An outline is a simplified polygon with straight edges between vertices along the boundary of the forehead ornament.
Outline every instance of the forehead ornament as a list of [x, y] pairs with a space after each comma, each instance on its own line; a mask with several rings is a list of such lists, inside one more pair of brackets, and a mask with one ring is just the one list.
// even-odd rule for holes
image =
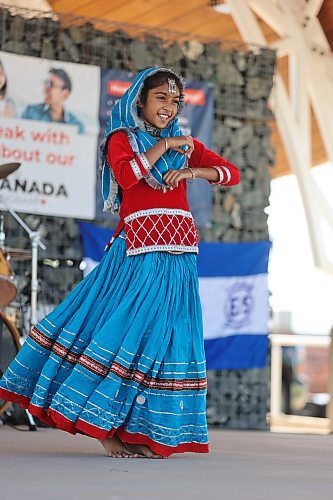
[[174, 94], [178, 91], [177, 90], [176, 81], [174, 79], [168, 78], [168, 89], [169, 93]]

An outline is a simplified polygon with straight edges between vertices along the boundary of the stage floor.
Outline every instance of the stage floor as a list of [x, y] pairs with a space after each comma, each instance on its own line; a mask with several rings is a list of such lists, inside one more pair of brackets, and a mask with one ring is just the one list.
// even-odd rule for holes
[[128, 459], [114, 459], [104, 456], [101, 445], [91, 438], [70, 435], [61, 431], [43, 428], [35, 432], [21, 432], [4, 425], [0, 430], [0, 495], [3, 500], [25, 499], [30, 500], [92, 500], [126, 500], [130, 499], [143, 500], [292, 500], [333, 500], [333, 435], [302, 435], [280, 434], [256, 431], [238, 431], [210, 430], [211, 453], [207, 455], [175, 455], [166, 460]]

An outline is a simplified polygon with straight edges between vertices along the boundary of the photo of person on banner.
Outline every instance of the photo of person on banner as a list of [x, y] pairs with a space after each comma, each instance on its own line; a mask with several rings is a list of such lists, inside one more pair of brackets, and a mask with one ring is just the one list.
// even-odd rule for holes
[[0, 117], [8, 118], [12, 118], [16, 116], [15, 106], [13, 100], [7, 97], [7, 88], [8, 82], [4, 67], [2, 62], [0, 59]]
[[26, 119], [37, 120], [48, 122], [55, 122], [78, 126], [78, 134], [84, 134], [84, 127], [82, 122], [72, 113], [65, 109], [64, 104], [72, 90], [72, 82], [67, 72], [61, 68], [50, 68], [48, 77], [44, 82], [44, 101], [41, 103], [28, 105], [22, 113], [22, 118]]
[[[12, 173], [10, 178], [0, 183], [0, 190], [11, 198], [11, 207], [18, 212], [89, 219], [94, 219], [96, 202], [95, 197], [96, 160], [99, 128], [98, 114], [100, 89], [100, 68], [96, 66], [49, 60], [4, 52], [0, 52], [1, 67], [0, 72], [0, 89], [3, 85], [0, 100], [0, 126], [3, 130], [0, 147], [0, 160], [3, 164], [16, 161], [21, 163], [20, 169]], [[4, 103], [4, 99], [12, 102], [16, 115], [9, 115]]]

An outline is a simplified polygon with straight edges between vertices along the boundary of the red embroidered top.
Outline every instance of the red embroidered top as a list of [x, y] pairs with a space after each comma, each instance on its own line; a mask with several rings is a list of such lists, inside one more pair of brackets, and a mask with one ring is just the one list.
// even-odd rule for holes
[[[125, 226], [127, 249], [127, 255], [134, 255], [151, 251], [198, 252], [198, 237], [193, 218], [188, 206], [186, 191], [186, 180], [180, 181], [177, 188], [163, 190], [151, 188], [144, 178], [149, 174], [149, 164], [144, 154], [135, 154], [130, 145], [126, 132], [120, 131], [112, 135], [109, 141], [107, 157], [108, 162], [112, 167], [115, 177], [122, 189], [122, 198], [120, 210], [120, 222], [115, 233], [116, 236]], [[189, 167], [212, 167], [216, 169], [219, 175], [219, 181], [209, 183], [227, 186], [237, 185], [240, 180], [239, 169], [217, 154], [206, 148], [199, 140], [193, 139], [194, 149], [189, 160]]]

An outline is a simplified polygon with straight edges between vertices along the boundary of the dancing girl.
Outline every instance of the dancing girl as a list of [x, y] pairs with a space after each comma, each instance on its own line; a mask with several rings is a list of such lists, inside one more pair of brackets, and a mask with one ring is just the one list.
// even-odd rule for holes
[[99, 439], [109, 456], [132, 458], [140, 457], [163, 458], [175, 453], [193, 452], [204, 453], [209, 452], [206, 416], [206, 372], [201, 311], [196, 264], [198, 245], [197, 231], [187, 202], [186, 183], [197, 178], [205, 179], [212, 184], [231, 186], [240, 182], [238, 169], [194, 138], [184, 135], [178, 124], [178, 116], [184, 106], [184, 86], [181, 78], [169, 69], [153, 67], [139, 73], [112, 112], [100, 149], [103, 193], [106, 210], [119, 213], [120, 222], [100, 264], [74, 288], [65, 300], [33, 327], [21, 350], [8, 368], [0, 382], [0, 397], [20, 404], [48, 425], [73, 433], [80, 433]]

